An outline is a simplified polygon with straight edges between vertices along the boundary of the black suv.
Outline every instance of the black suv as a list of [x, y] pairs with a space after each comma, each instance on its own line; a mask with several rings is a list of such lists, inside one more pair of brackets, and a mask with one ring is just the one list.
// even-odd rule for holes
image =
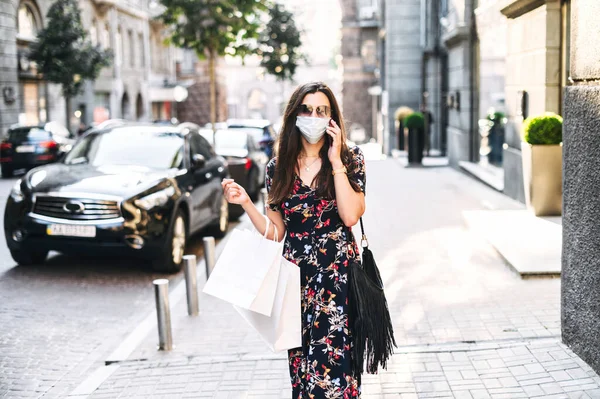
[[187, 239], [191, 234], [208, 227], [215, 236], [223, 236], [228, 230], [228, 204], [222, 193], [221, 180], [228, 176], [227, 163], [197, 131], [188, 127], [161, 126], [135, 123], [121, 125], [107, 129], [91, 131], [79, 140], [61, 162], [32, 169], [14, 185], [7, 202], [4, 218], [5, 237], [13, 259], [20, 264], [42, 263], [51, 249], [64, 253], [128, 255], [151, 260], [155, 271], [174, 272], [180, 270]]

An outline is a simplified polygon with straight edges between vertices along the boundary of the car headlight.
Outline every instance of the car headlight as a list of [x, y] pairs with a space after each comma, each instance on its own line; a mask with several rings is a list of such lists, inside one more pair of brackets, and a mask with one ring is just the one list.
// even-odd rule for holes
[[18, 179], [12, 188], [10, 194], [11, 198], [17, 203], [23, 201], [24, 197], [21, 188], [22, 179]]
[[157, 206], [162, 206], [166, 204], [170, 197], [172, 197], [175, 193], [175, 189], [172, 185], [166, 188], [143, 197], [138, 199], [134, 201], [135, 205], [145, 210], [149, 210]]

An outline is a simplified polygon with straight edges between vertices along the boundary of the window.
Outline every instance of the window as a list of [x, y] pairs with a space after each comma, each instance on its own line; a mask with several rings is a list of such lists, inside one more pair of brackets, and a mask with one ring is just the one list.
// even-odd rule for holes
[[110, 32], [109, 25], [105, 24], [103, 27], [102, 31], [101, 38], [100, 38], [103, 49], [108, 49], [111, 47], [110, 38]]
[[140, 33], [138, 35], [138, 44], [140, 53], [141, 67], [145, 68], [146, 64], [145, 53], [145, 48], [143, 35], [144, 34]]
[[46, 120], [45, 86], [34, 81], [21, 81], [19, 84], [19, 98], [20, 104], [19, 123], [35, 125]]
[[136, 47], [135, 45], [133, 32], [130, 29], [128, 32], [128, 36], [129, 56], [130, 60], [129, 64], [131, 68], [135, 67], [136, 63]]
[[115, 62], [116, 65], [118, 66], [122, 65], [123, 61], [123, 42], [122, 37], [121, 28], [118, 28], [117, 32], [116, 41]]
[[147, 131], [143, 129], [122, 130], [117, 129], [106, 133], [91, 134], [76, 143], [65, 159], [65, 164], [74, 164], [85, 163], [96, 166], [107, 165], [137, 165], [151, 168], [164, 169], [180, 167], [183, 156], [184, 139], [177, 133], [169, 132], [159, 132], [155, 130]]
[[38, 32], [38, 27], [36, 19], [33, 11], [31, 7], [27, 4], [21, 4], [19, 8], [17, 17], [18, 33], [21, 38], [29, 40], [34, 40]]
[[93, 20], [91, 25], [89, 33], [91, 42], [93, 46], [97, 46], [98, 44], [97, 30], [96, 26], [97, 24], [96, 20]]
[[190, 156], [192, 157], [196, 154], [201, 154], [207, 160], [213, 157], [214, 152], [209, 142], [203, 137], [199, 133], [194, 132], [189, 134], [191, 134], [190, 139], [190, 148], [191, 152]]
[[440, 15], [441, 17], [445, 17], [447, 16], [449, 12], [448, 7], [448, 0], [440, 0]]

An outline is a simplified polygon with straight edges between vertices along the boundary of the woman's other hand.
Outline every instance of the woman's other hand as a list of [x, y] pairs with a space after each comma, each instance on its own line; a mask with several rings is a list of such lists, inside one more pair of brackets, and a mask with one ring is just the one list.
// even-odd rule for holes
[[230, 203], [233, 204], [243, 205], [247, 203], [251, 202], [250, 198], [243, 187], [238, 184], [232, 179], [223, 179], [222, 184], [223, 189], [226, 200]]
[[326, 132], [331, 138], [330, 143], [330, 147], [328, 151], [328, 157], [333, 169], [338, 169], [344, 166], [341, 160], [342, 134], [341, 129], [333, 119], [330, 119], [329, 127], [328, 125]]

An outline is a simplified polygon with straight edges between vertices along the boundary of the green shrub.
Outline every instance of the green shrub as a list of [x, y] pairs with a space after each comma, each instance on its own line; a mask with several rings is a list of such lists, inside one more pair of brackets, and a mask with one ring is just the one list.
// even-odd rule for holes
[[554, 145], [562, 143], [562, 117], [554, 113], [547, 112], [542, 115], [527, 118], [523, 124], [523, 138], [525, 142], [534, 145]]
[[406, 117], [403, 122], [404, 127], [408, 128], [409, 129], [424, 130], [425, 125], [424, 116], [419, 112], [414, 112]]
[[487, 115], [487, 119], [493, 122], [498, 122], [502, 123], [505, 117], [505, 115], [504, 113], [499, 111], [494, 111], [496, 112], [492, 112]]

